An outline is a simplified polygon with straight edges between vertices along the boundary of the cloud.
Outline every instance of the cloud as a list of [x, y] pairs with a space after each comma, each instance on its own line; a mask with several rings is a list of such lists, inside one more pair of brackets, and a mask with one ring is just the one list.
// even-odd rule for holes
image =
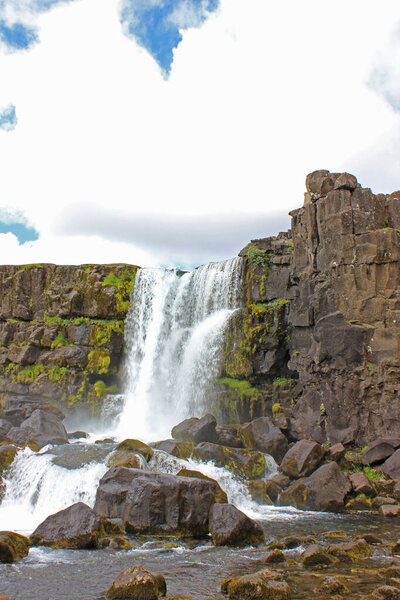
[[15, 106], [11, 104], [5, 108], [0, 109], [0, 128], [7, 132], [11, 131], [16, 128], [17, 122], [16, 110]]
[[0, 42], [9, 50], [25, 50], [32, 47], [38, 40], [37, 32], [35, 28], [30, 27], [19, 22], [8, 24], [4, 19], [0, 19]]
[[136, 215], [117, 213], [110, 209], [102, 209], [94, 205], [83, 205], [70, 208], [60, 216], [55, 232], [63, 236], [69, 235], [97, 236], [103, 239], [133, 244], [159, 257], [160, 262], [177, 263], [182, 267], [195, 266], [208, 261], [219, 260], [236, 255], [241, 248], [247, 244], [250, 239], [274, 234], [290, 227], [290, 219], [284, 211], [270, 215], [263, 213], [250, 214], [246, 213], [226, 213], [211, 215], [197, 215], [193, 216], [145, 213]]
[[12, 208], [4, 207], [0, 207], [0, 234], [11, 233], [17, 238], [19, 243], [22, 244], [31, 241], [37, 240], [39, 236], [38, 232], [34, 228], [30, 226], [24, 214], [20, 211]]
[[173, 52], [182, 40], [182, 31], [192, 27], [199, 27], [218, 6], [220, 0], [122, 0], [121, 21], [125, 34], [134, 37], [138, 44], [144, 47], [155, 59], [165, 74], [169, 74], [173, 60]]
[[374, 61], [375, 63], [373, 67], [368, 81], [368, 85], [382, 95], [391, 107], [396, 111], [400, 112], [400, 26], [399, 24], [393, 33]]

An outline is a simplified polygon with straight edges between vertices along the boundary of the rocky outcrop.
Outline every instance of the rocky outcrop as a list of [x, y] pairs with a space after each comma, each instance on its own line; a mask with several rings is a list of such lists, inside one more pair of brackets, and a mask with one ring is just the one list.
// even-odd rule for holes
[[353, 175], [317, 171], [307, 176], [304, 206], [291, 212], [292, 230], [274, 237], [253, 241], [239, 254], [247, 258], [246, 277], [246, 305], [233, 323], [227, 338], [224, 370], [216, 386], [218, 418], [226, 423], [250, 420], [260, 416], [286, 415], [292, 439], [310, 438], [320, 443], [326, 442], [363, 445], [379, 437], [397, 437], [400, 431], [400, 400], [398, 393], [400, 378], [400, 277], [400, 193], [374, 195], [369, 188], [362, 188]]
[[47, 264], [16, 266], [0, 266], [0, 406], [6, 409], [13, 400], [55, 400], [66, 408], [79, 404], [96, 409], [105, 394], [118, 391], [123, 343], [124, 318], [129, 307], [130, 291], [138, 268], [130, 265], [99, 265], [59, 266]]

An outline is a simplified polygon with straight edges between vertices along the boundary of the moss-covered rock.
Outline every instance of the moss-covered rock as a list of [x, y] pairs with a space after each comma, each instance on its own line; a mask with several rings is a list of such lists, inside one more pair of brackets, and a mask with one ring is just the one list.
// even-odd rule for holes
[[107, 461], [107, 465], [109, 468], [118, 467], [124, 467], [140, 469], [143, 468], [143, 458], [141, 459], [137, 454], [133, 452], [120, 450], [116, 450], [108, 457]]
[[290, 600], [291, 594], [289, 585], [285, 581], [280, 581], [281, 577], [278, 573], [265, 569], [265, 570], [241, 577], [232, 578], [227, 584], [226, 588], [229, 596], [229, 600]]
[[142, 565], [134, 565], [125, 569], [117, 576], [112, 585], [108, 590], [105, 597], [109, 600], [133, 599], [131, 600], [156, 600], [161, 597], [166, 595], [166, 583], [164, 577], [160, 575], [155, 575], [146, 570]]
[[217, 481], [213, 479], [198, 471], [186, 469], [181, 469], [177, 474], [177, 476], [185, 477], [189, 477], [203, 479], [208, 480], [214, 482], [216, 486], [215, 499], [215, 503], [227, 503], [228, 501], [227, 495], [225, 491], [221, 487]]
[[17, 454], [18, 450], [14, 445], [2, 445], [0, 448], [0, 475], [4, 473], [8, 469], [9, 469], [11, 465]]
[[184, 459], [188, 459], [192, 454], [194, 447], [194, 443], [191, 441], [179, 441], [171, 439], [172, 440], [165, 440], [151, 444], [151, 447], [158, 450], [161, 450], [178, 458]]
[[0, 562], [5, 563], [12, 563], [28, 555], [31, 544], [29, 539], [19, 534], [8, 531], [0, 531]]
[[272, 500], [269, 496], [267, 490], [267, 482], [258, 480], [253, 480], [248, 482], [247, 486], [250, 494], [253, 500], [259, 504], [270, 505], [274, 504]]
[[150, 460], [154, 453], [153, 449], [142, 441], [134, 439], [127, 439], [117, 444], [116, 450], [121, 451], [128, 451], [141, 454], [148, 461]]
[[256, 479], [263, 476], [265, 472], [265, 457], [261, 452], [235, 448], [226, 447], [205, 442], [196, 446], [193, 452], [193, 459], [204, 462], [213, 461], [218, 466], [227, 468], [236, 474], [247, 479]]

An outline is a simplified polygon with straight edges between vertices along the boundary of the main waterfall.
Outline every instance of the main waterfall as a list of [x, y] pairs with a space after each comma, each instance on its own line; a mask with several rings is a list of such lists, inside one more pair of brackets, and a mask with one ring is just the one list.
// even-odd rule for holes
[[170, 435], [171, 427], [188, 416], [201, 416], [207, 409], [207, 398], [212, 381], [217, 374], [220, 364], [224, 333], [232, 314], [241, 306], [243, 259], [235, 258], [224, 262], [207, 264], [189, 273], [156, 269], [141, 269], [137, 274], [130, 310], [127, 317], [125, 339], [127, 355], [125, 366], [126, 386], [124, 404], [115, 433], [119, 437], [136, 436], [147, 441]]

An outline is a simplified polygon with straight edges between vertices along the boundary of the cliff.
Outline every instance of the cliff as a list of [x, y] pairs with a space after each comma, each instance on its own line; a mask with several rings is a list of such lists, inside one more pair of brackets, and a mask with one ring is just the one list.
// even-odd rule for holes
[[228, 337], [223, 377], [218, 381], [226, 392], [219, 395], [224, 420], [271, 414], [284, 421], [293, 439], [311, 438], [319, 442], [363, 444], [376, 437], [400, 435], [400, 364], [399, 343], [400, 289], [399, 285], [400, 193], [374, 195], [370, 189], [361, 188], [354, 176], [318, 171], [307, 176], [304, 206], [290, 213], [292, 217], [291, 231], [272, 238], [252, 241], [240, 254], [247, 257], [246, 290], [246, 306], [234, 324]]
[[50, 264], [16, 266], [0, 266], [0, 407], [6, 405], [10, 397], [15, 396], [34, 398], [45, 398], [57, 402], [67, 408], [77, 403], [81, 403], [95, 411], [106, 393], [118, 391], [121, 377], [121, 361], [123, 345], [124, 320], [129, 306], [130, 293], [137, 269], [129, 265], [102, 265], [58, 266]]

